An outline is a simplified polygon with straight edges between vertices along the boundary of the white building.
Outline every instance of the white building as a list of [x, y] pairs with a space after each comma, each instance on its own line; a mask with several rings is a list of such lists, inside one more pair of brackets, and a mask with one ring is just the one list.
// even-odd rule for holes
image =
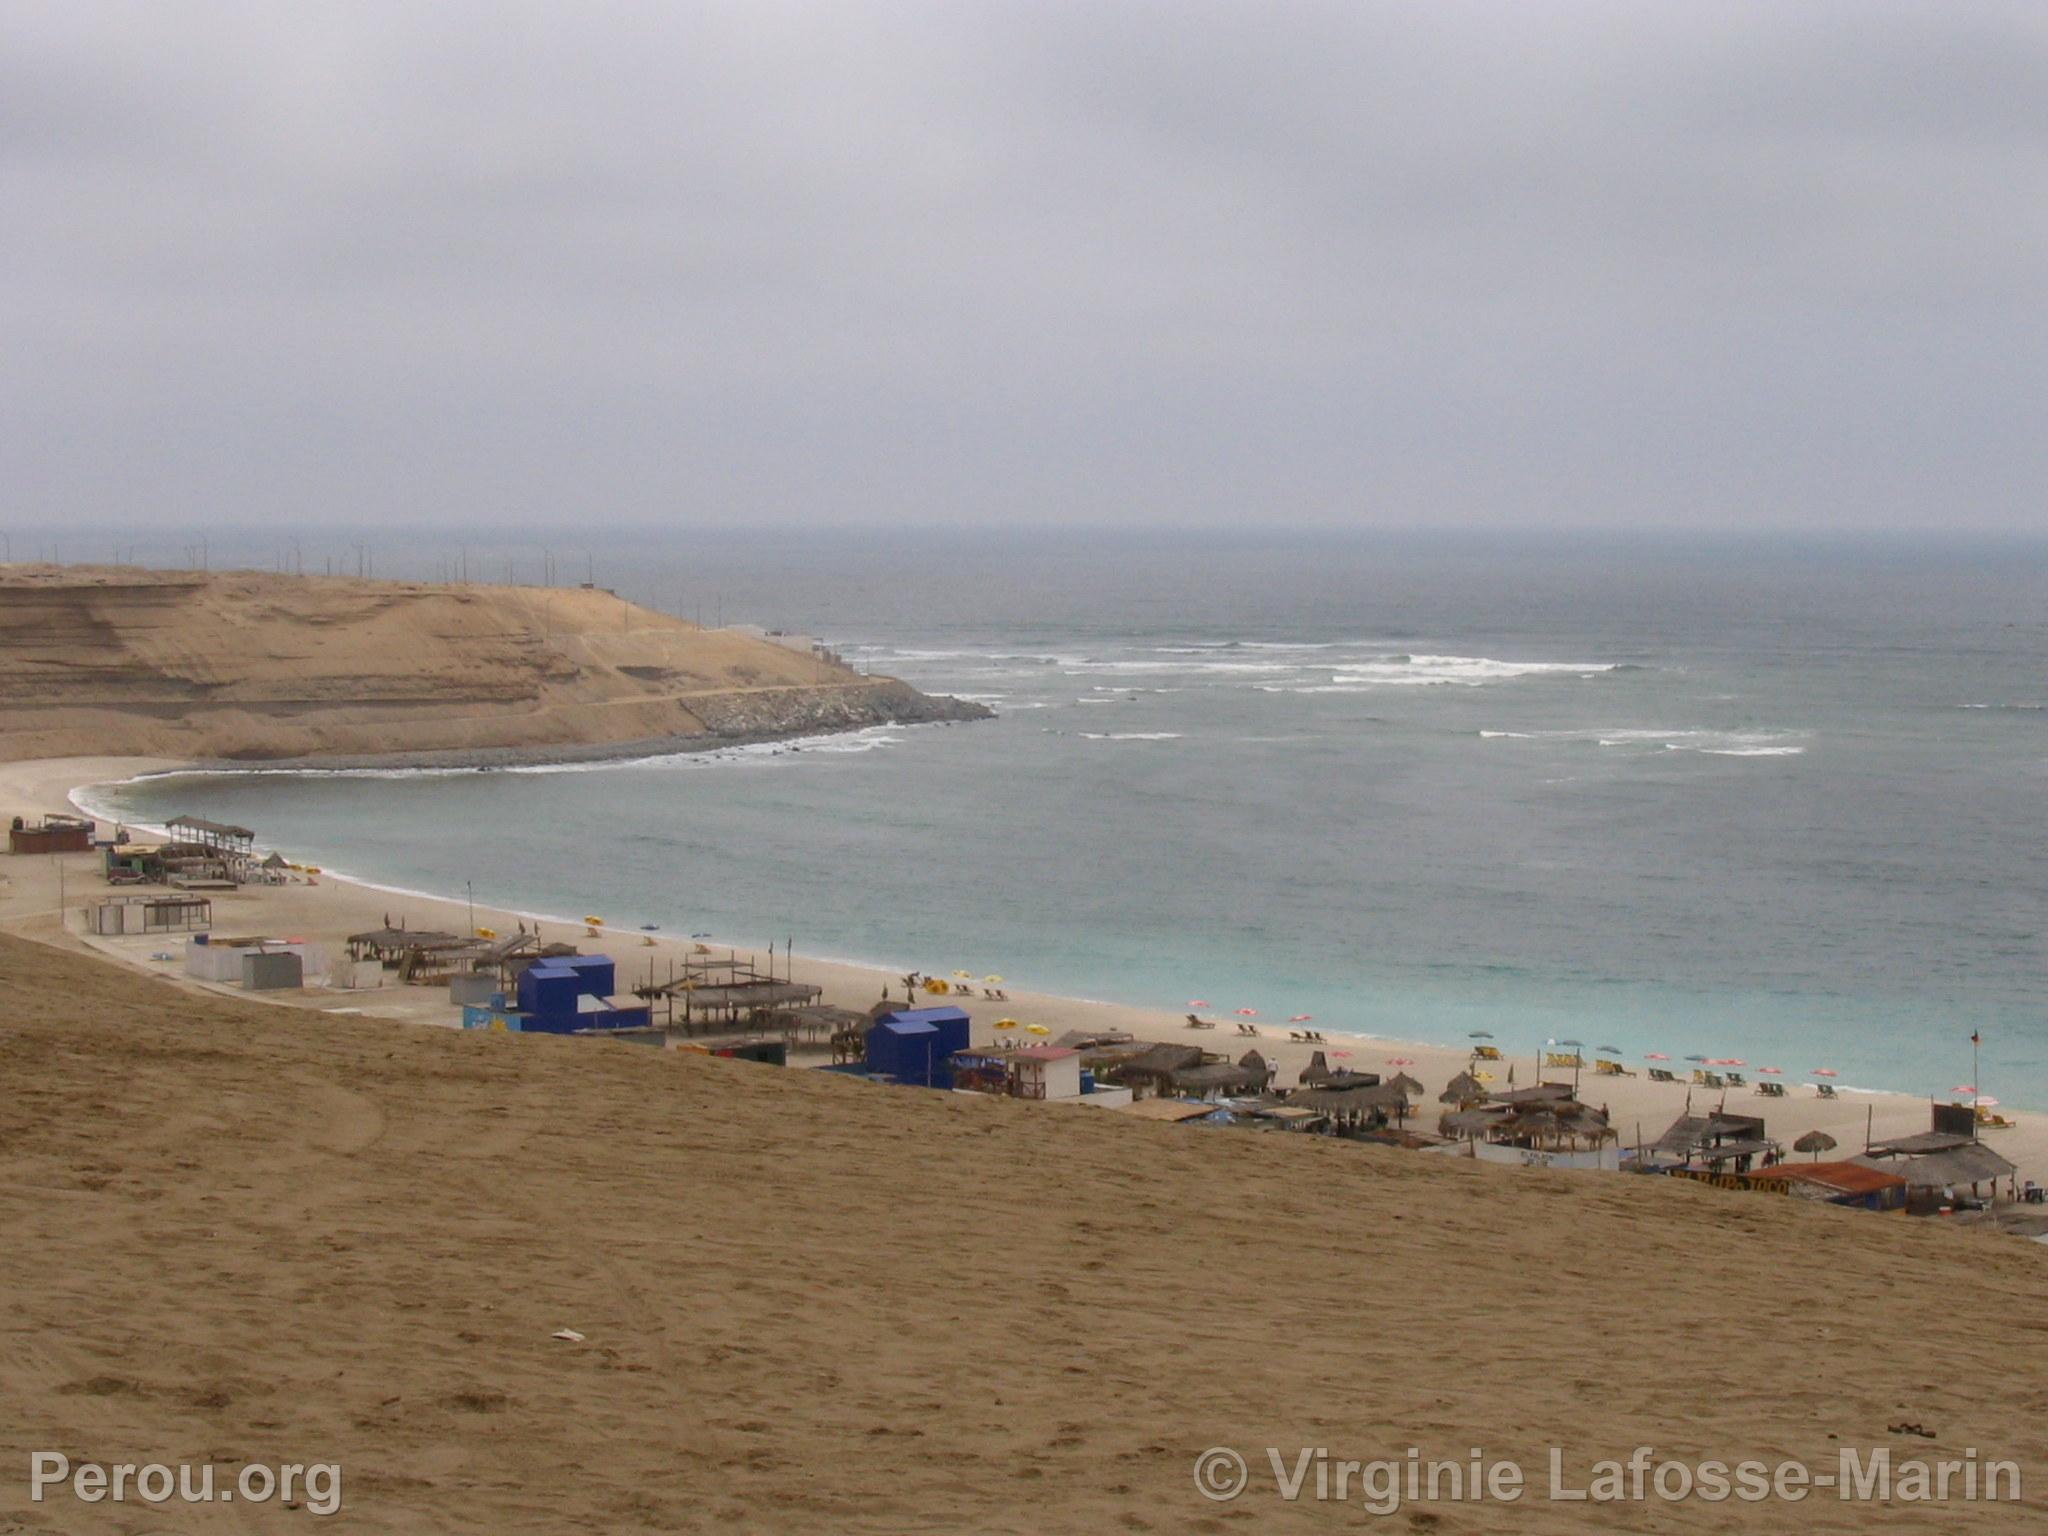
[[1013, 1092], [1019, 1098], [1053, 1100], [1077, 1098], [1081, 1096], [1081, 1054], [1077, 1050], [1052, 1046], [1034, 1046], [1011, 1053]]

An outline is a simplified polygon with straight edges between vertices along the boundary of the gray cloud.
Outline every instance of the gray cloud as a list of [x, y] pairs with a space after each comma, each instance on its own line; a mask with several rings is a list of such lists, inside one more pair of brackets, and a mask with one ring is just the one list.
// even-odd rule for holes
[[1880, 527], [2033, 524], [2043, 472], [2044, 245], [2048, 245], [2048, 14], [2035, 5], [1151, 3], [717, 4], [66, 4], [14, 4], [0, 42], [0, 325], [9, 341], [0, 380], [10, 520], [36, 522], [688, 520]]

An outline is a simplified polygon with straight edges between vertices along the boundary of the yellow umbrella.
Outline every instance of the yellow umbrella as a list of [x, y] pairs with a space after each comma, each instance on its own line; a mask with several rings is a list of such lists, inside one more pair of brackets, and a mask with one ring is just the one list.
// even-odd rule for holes
[[942, 978], [933, 977], [926, 980], [924, 984], [924, 990], [930, 995], [941, 996], [950, 994], [951, 988], [950, 984]]
[[1489, 1072], [1482, 1071], [1478, 1071], [1471, 1074], [1475, 1080], [1484, 1083], [1489, 1083], [1495, 1080], [1495, 1075]]
[[963, 969], [956, 969], [952, 974], [955, 979], [972, 981], [973, 977], [970, 971]]
[[1025, 1026], [1027, 1032], [1039, 1036], [1049, 1035], [1050, 1031], [1046, 1026], [1035, 1024]]
[[1002, 1030], [1020, 1027], [1017, 1020], [1006, 1018], [996, 1021], [994, 1028]]
[[599, 927], [604, 925], [605, 919], [600, 916], [596, 916], [586, 915], [583, 920], [588, 926]]
[[1002, 984], [1004, 979], [1001, 975], [995, 974], [990, 974], [983, 978], [985, 983], [992, 986]]
[[474, 931], [477, 937], [485, 939], [494, 939], [498, 936], [495, 930], [487, 927], [479, 927]]

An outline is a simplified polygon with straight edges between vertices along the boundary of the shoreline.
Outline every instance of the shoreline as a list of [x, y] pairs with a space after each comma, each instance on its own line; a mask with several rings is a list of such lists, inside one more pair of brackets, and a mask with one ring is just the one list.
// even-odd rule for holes
[[[1188, 1029], [1183, 1011], [1012, 988], [1003, 1002], [968, 997], [976, 1045], [993, 1038], [992, 1020], [998, 1013], [1044, 1026], [1051, 1038], [1070, 1030], [1123, 1030], [1139, 1038], [1200, 1045], [1233, 1058], [1255, 1049], [1290, 1083], [1319, 1049], [1333, 1066], [1419, 1076], [1428, 1088], [1413, 1115], [1418, 1128], [1433, 1128], [1438, 1088], [1470, 1063], [1470, 1048], [1326, 1029], [1323, 1042], [1289, 1041], [1287, 1025], [1256, 1022], [1257, 1036], [1239, 1035], [1225, 1016], [1209, 1031]], [[1607, 1105], [1624, 1148], [1655, 1140], [1678, 1115], [1716, 1106], [1765, 1116], [1772, 1135], [1786, 1144], [1808, 1130], [1826, 1130], [1851, 1155], [1868, 1131], [1879, 1139], [1927, 1130], [1932, 1100], [1895, 1090], [1835, 1084], [1839, 1098], [1822, 1100], [1803, 1079], [1782, 1079], [1788, 1097], [1764, 1100], [1752, 1087], [1719, 1091], [1685, 1082], [1652, 1085], [1640, 1063], [1627, 1063], [1636, 1076], [1580, 1078], [1587, 1102]], [[300, 932], [325, 941], [378, 924], [382, 905], [414, 926], [466, 931], [467, 898], [390, 885], [323, 866], [319, 884], [244, 888], [217, 900], [218, 920], [249, 931]], [[482, 898], [473, 905], [477, 922], [502, 927], [521, 921], [547, 935], [612, 952], [625, 984], [700, 946], [764, 964], [765, 947], [737, 940], [605, 927], [594, 941], [580, 918], [504, 906]], [[91, 791], [192, 769], [169, 759], [40, 759], [0, 766], [0, 805], [26, 798], [42, 809], [74, 809], [93, 815]], [[792, 963], [796, 978], [823, 987], [827, 1001], [865, 1010], [886, 991], [895, 1000], [909, 966], [799, 954]], [[283, 1005], [323, 1011], [355, 1003], [350, 1009], [447, 1027], [454, 1012], [437, 989], [385, 988], [360, 994], [312, 989]], [[2035, 1178], [2048, 1163], [2048, 1114], [2001, 1104], [2014, 1128], [1993, 1133], [1990, 1142]], [[122, 954], [119, 941], [89, 940], [66, 929], [65, 940], [116, 963], [148, 966], [142, 954]], [[1539, 1056], [1493, 1041], [1504, 1053], [1495, 1071], [1532, 1069]]]

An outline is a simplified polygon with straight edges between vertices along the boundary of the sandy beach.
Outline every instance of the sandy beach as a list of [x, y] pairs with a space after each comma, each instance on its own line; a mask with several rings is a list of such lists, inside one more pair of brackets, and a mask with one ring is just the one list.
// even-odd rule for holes
[[[1497, 1458], [1527, 1469], [1532, 1493], [1513, 1505], [1426, 1500], [1394, 1510], [1390, 1530], [1704, 1532], [2038, 1530], [2042, 1517], [2041, 1250], [2007, 1238], [1658, 1180], [1505, 1168], [1305, 1137], [1205, 1133], [1091, 1110], [898, 1089], [691, 1055], [336, 1017], [206, 995], [0, 933], [0, 1067], [11, 1087], [0, 1127], [0, 1294], [7, 1296], [8, 1368], [0, 1377], [0, 1529], [41, 1532], [334, 1530], [400, 1536], [517, 1531], [1154, 1532], [1359, 1528], [1358, 1499], [1282, 1498], [1264, 1448], [1350, 1458]], [[1841, 1454], [2015, 1460], [2021, 1503], [1553, 1502], [1543, 1490], [1553, 1446], [1572, 1485], [1643, 1444], [1663, 1459], [1793, 1462], [1832, 1474]], [[337, 1466], [341, 1511], [326, 1520], [270, 1507], [30, 1503], [23, 1468], [45, 1448], [79, 1461], [213, 1465]], [[1250, 1485], [1228, 1504], [1196, 1492], [1196, 1458], [1218, 1446], [1247, 1456]]]
[[[1143, 1039], [1185, 1041], [1235, 1056], [1256, 1048], [1290, 1085], [1319, 1048], [1334, 1066], [1416, 1076], [1428, 1090], [1416, 1125], [1434, 1129], [1437, 1092], [1471, 1061], [1466, 1048], [1340, 1034], [1326, 1029], [1323, 1046], [1288, 1041], [1288, 1026], [1259, 1020], [1257, 1038], [1237, 1035], [1235, 1021], [1225, 1015], [1214, 1030], [1190, 1030], [1182, 1014], [1007, 988], [1005, 1002], [970, 1001], [976, 1044], [991, 1040], [999, 1016], [1041, 1026], [1055, 1037], [1069, 1030], [1122, 1030]], [[1764, 1116], [1769, 1134], [1787, 1145], [1811, 1130], [1825, 1131], [1847, 1152], [1862, 1147], [1867, 1134], [1879, 1139], [1927, 1130], [1930, 1110], [1925, 1099], [1848, 1087], [1829, 1101], [1787, 1060], [1787, 1097], [1767, 1100], [1752, 1087], [1725, 1091], [1650, 1081], [1639, 1061], [1632, 1077], [1581, 1076], [1583, 1097], [1607, 1110], [1624, 1146], [1655, 1140], [1679, 1114], [1723, 1104], [1733, 1112]], [[461, 933], [470, 919], [467, 902], [391, 892], [323, 875], [317, 883], [245, 888], [215, 897], [217, 932], [298, 937], [335, 946], [346, 935], [394, 922]], [[179, 766], [166, 759], [83, 758], [0, 764], [0, 811], [71, 810], [76, 790]], [[460, 1022], [443, 989], [388, 987], [368, 992], [306, 991], [278, 1006], [354, 1012], [452, 1028]], [[864, 1010], [884, 995], [902, 998], [901, 975], [910, 968], [945, 973], [943, 957], [911, 957], [896, 969], [810, 960], [797, 952], [794, 978], [824, 988], [826, 1002]], [[543, 935], [613, 954], [622, 982], [666, 975], [671, 964], [696, 951], [694, 941], [672, 935], [616, 931], [594, 940], [580, 923], [544, 922]], [[56, 937], [57, 874], [50, 860], [11, 860], [0, 888], [0, 925], [47, 939]], [[2006, 1109], [2013, 1128], [1986, 1133], [2000, 1152], [2037, 1180], [2048, 1170], [2048, 1114]], [[179, 970], [148, 958], [166, 947], [157, 939], [85, 939], [74, 902], [67, 942], [159, 974]], [[1520, 1039], [1510, 1017], [1495, 1031], [1505, 1059], [1492, 1067], [1503, 1083], [1511, 1064], [1521, 1085], [1539, 1081], [1538, 1040]], [[532, 916], [493, 906], [479, 893], [476, 922], [505, 931]], [[708, 941], [713, 949], [766, 963], [767, 956], [721, 934]], [[84, 888], [99, 888], [95, 859], [77, 855], [69, 866]], [[238, 991], [178, 976], [175, 985], [239, 995]], [[1688, 1063], [1671, 1062], [1680, 1078], [1689, 1076]]]

